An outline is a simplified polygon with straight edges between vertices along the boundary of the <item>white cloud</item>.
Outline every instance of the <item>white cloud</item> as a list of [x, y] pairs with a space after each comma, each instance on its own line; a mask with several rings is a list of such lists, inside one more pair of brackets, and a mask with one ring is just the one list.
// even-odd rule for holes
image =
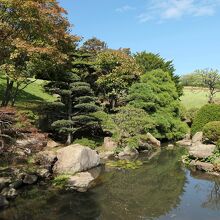
[[134, 10], [137, 8], [127, 5], [125, 5], [121, 7], [116, 9], [116, 12], [120, 12], [120, 13]]
[[150, 0], [147, 6], [147, 7], [146, 11], [138, 16], [139, 21], [143, 23], [144, 22], [146, 22], [150, 20], [156, 20], [160, 22], [164, 20], [171, 19], [178, 19], [187, 16], [211, 16], [215, 14], [217, 9], [220, 7], [220, 0]]

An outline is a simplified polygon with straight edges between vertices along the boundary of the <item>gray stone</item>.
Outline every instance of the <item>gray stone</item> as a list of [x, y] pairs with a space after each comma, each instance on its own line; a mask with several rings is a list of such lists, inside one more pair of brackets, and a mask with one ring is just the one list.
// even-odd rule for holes
[[75, 144], [68, 146], [61, 149], [57, 151], [57, 157], [58, 161], [55, 164], [53, 168], [54, 172], [60, 174], [66, 173], [67, 174], [74, 174], [77, 172], [85, 171], [97, 166], [100, 164], [100, 158], [96, 151], [78, 144]]
[[14, 199], [18, 194], [19, 193], [15, 190], [17, 189], [11, 188], [4, 188], [1, 193], [1, 195], [7, 198], [8, 199]]
[[183, 140], [178, 141], [175, 143], [181, 146], [186, 147], [187, 147], [191, 146], [192, 142], [191, 140], [187, 139], [183, 139]]
[[86, 192], [87, 190], [95, 185], [95, 181], [99, 176], [101, 172], [101, 168], [99, 167], [100, 168], [95, 168], [91, 170], [86, 172], [82, 172], [78, 173], [73, 176], [69, 178], [67, 186], [68, 188], [73, 189], [80, 192]]
[[11, 179], [7, 177], [0, 177], [0, 191], [4, 188], [8, 186], [11, 182]]
[[192, 145], [197, 145], [202, 143], [203, 137], [203, 132], [197, 132], [192, 138]]
[[4, 197], [5, 196], [0, 195], [0, 209], [8, 206], [9, 204], [8, 200]]
[[118, 158], [121, 159], [131, 159], [135, 157], [139, 154], [137, 150], [133, 148], [131, 148], [127, 146], [128, 147], [125, 147], [123, 151], [118, 154]]
[[148, 140], [147, 141], [149, 144], [155, 147], [160, 147], [161, 146], [161, 142], [155, 138], [152, 134], [148, 133], [147, 132], [147, 136], [146, 134]]
[[23, 180], [23, 183], [26, 184], [30, 185], [36, 183], [38, 179], [38, 176], [36, 175], [26, 174]]
[[100, 159], [104, 160], [108, 160], [110, 158], [114, 156], [114, 152], [110, 151], [105, 151], [107, 152], [101, 152], [99, 153]]
[[196, 161], [195, 164], [197, 170], [208, 172], [212, 172], [214, 169], [214, 165], [213, 164], [204, 162]]
[[111, 137], [105, 137], [104, 140], [103, 147], [105, 151], [115, 152], [113, 151], [115, 151], [117, 147], [117, 143], [114, 141], [113, 141]]
[[204, 159], [210, 156], [212, 156], [216, 147], [217, 146], [213, 145], [197, 144], [199, 145], [194, 145], [189, 148], [189, 153], [190, 157], [202, 159]]

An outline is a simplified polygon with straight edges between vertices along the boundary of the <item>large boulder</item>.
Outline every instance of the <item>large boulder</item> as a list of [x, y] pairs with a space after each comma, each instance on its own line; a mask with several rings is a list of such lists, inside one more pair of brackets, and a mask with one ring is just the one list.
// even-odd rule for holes
[[85, 171], [94, 167], [98, 166], [100, 163], [100, 158], [96, 151], [78, 144], [75, 144], [68, 146], [61, 149], [57, 151], [57, 159], [58, 159], [53, 168], [54, 172], [60, 174], [64, 173], [69, 174], [74, 174], [77, 172]]
[[115, 151], [117, 147], [117, 143], [114, 141], [113, 141], [111, 137], [105, 137], [104, 140], [103, 147], [105, 151], [115, 152], [113, 151]]
[[203, 144], [199, 143], [201, 144], [193, 145], [189, 148], [189, 156], [195, 158], [204, 159], [210, 156], [212, 156], [216, 147], [215, 145], [210, 145], [212, 144], [208, 145]]
[[192, 145], [197, 145], [202, 143], [203, 139], [203, 132], [197, 132], [192, 138]]
[[92, 169], [91, 170], [86, 172], [82, 172], [78, 173], [73, 176], [70, 177], [68, 181], [67, 186], [68, 188], [73, 189], [80, 192], [86, 192], [87, 190], [95, 185], [95, 181], [99, 176], [101, 172], [101, 171], [100, 167]]

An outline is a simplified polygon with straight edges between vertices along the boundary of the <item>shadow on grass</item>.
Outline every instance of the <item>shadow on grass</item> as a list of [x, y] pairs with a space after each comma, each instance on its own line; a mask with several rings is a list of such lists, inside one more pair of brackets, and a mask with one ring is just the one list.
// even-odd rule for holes
[[[35, 105], [39, 105], [46, 102], [44, 99], [36, 95], [30, 94], [29, 92], [22, 90], [18, 95], [17, 99], [16, 100], [15, 106], [19, 107], [20, 108], [33, 108], [37, 106]], [[0, 103], [1, 103], [3, 96], [5, 88], [5, 85], [4, 85], [1, 80], [0, 87]]]

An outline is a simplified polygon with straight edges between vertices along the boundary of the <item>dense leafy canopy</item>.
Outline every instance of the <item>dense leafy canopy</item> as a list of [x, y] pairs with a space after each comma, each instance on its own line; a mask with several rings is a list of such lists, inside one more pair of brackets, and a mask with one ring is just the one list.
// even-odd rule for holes
[[[4, 99], [2, 105], [6, 106], [16, 96], [18, 91], [24, 84], [28, 84], [29, 82], [28, 78], [35, 76], [35, 72], [39, 67], [39, 60], [43, 60], [47, 57], [52, 57], [54, 62], [61, 63], [68, 59], [68, 55], [66, 51], [79, 38], [69, 34], [70, 25], [68, 21], [65, 17], [66, 11], [61, 7], [59, 5], [56, 0], [30, 0], [26, 1], [18, 0], [14, 0], [8, 1], [4, 0], [0, 0], [0, 68], [2, 73], [4, 73], [7, 83]], [[17, 87], [13, 92], [13, 86]]]
[[176, 88], [179, 96], [181, 96], [183, 92], [182, 89], [182, 87], [180, 83], [179, 76], [175, 75], [175, 69], [173, 63], [173, 61], [167, 61], [158, 54], [150, 53], [143, 51], [144, 52], [139, 52], [134, 55], [136, 61], [140, 66], [144, 74], [147, 72], [158, 69], [160, 69], [164, 71], [169, 73], [172, 79], [175, 83]]
[[99, 53], [96, 60], [97, 76], [98, 76], [97, 83], [100, 92], [104, 97], [108, 99], [111, 104], [111, 107], [114, 108], [120, 96], [127, 92], [128, 89], [131, 84], [138, 80], [141, 73], [139, 67], [135, 61], [134, 58], [128, 55], [121, 50], [106, 50], [106, 51]]
[[158, 69], [147, 73], [142, 76], [140, 83], [137, 83], [131, 86], [128, 97], [129, 104], [137, 108], [141, 108], [145, 110], [155, 120], [156, 128], [154, 132], [158, 138], [163, 139], [171, 139], [180, 138], [185, 134], [186, 130], [186, 126], [181, 122], [180, 117], [180, 104], [178, 98], [178, 94], [174, 83], [171, 78], [169, 73], [163, 71]]

